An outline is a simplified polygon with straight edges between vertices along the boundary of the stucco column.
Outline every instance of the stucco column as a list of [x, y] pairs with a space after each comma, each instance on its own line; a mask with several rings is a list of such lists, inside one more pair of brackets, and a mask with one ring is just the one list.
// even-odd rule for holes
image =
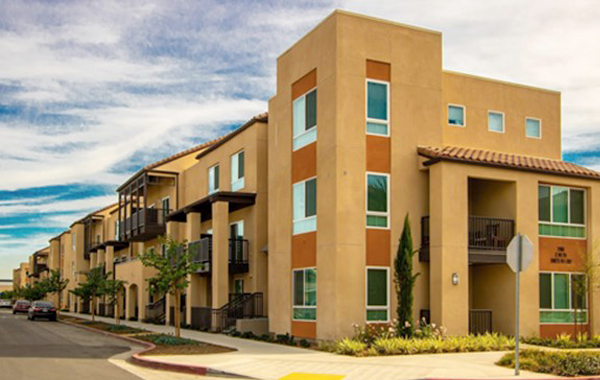
[[170, 325], [170, 307], [174, 305], [173, 298], [171, 295], [167, 294], [165, 297], [165, 323], [167, 326]]
[[131, 296], [130, 291], [131, 285], [126, 285], [125, 288], [124, 306], [125, 308], [125, 320], [128, 320], [132, 314], [131, 307], [132, 302], [131, 301]]
[[[212, 211], [213, 241], [211, 270], [212, 276], [212, 305], [213, 309], [218, 309], [228, 302], [229, 285], [228, 262], [229, 240], [229, 226], [228, 203], [224, 202], [214, 202], [212, 205]], [[213, 320], [213, 328], [219, 327], [216, 320]]]
[[105, 256], [106, 267], [107, 273], [110, 272], [114, 272], [114, 247], [112, 246], [107, 246]]
[[138, 299], [137, 303], [138, 307], [138, 321], [142, 321], [145, 320], [146, 316], [146, 305], [148, 305], [149, 304], [148, 299], [149, 295], [147, 291], [144, 290], [143, 285], [140, 287], [138, 289], [137, 295]]
[[[430, 297], [431, 321], [446, 328], [449, 335], [463, 335], [468, 333], [469, 309], [469, 277], [468, 254], [468, 178], [464, 171], [464, 166], [440, 162], [431, 166], [429, 171], [430, 181]], [[458, 275], [458, 284], [453, 284], [453, 274]]]
[[[195, 274], [188, 275], [188, 281], [189, 281], [186, 294], [186, 321], [190, 324], [192, 324], [192, 308], [200, 306], [199, 301], [199, 283], [198, 279], [199, 275]], [[201, 223], [201, 213], [189, 213], [187, 216], [187, 221], [185, 225], [185, 238], [188, 243], [196, 241], [200, 239]]]
[[[592, 263], [600, 263], [600, 234], [600, 185], [594, 184], [591, 185], [590, 189], [587, 193], [587, 203], [588, 201], [587, 213], [588, 227], [587, 225], [588, 239], [588, 244], [587, 251], [589, 255], [594, 255]], [[591, 333], [594, 335], [600, 334], [600, 287], [592, 283], [591, 285], [589, 305], [588, 309]]]

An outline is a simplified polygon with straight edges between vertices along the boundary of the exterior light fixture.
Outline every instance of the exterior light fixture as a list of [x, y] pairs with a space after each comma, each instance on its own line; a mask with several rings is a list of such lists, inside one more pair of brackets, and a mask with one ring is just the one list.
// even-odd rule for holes
[[457, 274], [456, 272], [452, 274], [452, 284], [454, 285], [458, 285], [459, 283], [459, 279], [458, 272]]

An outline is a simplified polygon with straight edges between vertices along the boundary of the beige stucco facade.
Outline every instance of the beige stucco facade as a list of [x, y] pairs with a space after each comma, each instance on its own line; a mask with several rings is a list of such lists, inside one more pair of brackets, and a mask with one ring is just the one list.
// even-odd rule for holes
[[[242, 299], [260, 299], [263, 311], [251, 316], [268, 316], [269, 332], [311, 339], [334, 339], [353, 334], [353, 324], [389, 323], [397, 316], [393, 266], [406, 215], [412, 227], [414, 273], [420, 273], [414, 291], [413, 320], [425, 319], [445, 327], [449, 334], [489, 331], [511, 334], [515, 326], [514, 274], [505, 263], [506, 246], [515, 233], [526, 234], [534, 244], [534, 262], [521, 274], [521, 328], [524, 335], [551, 335], [572, 330], [568, 323], [544, 320], [541, 313], [570, 312], [566, 310], [540, 310], [542, 275], [575, 275], [583, 270], [583, 256], [595, 255], [594, 244], [600, 237], [600, 174], [582, 168], [569, 172], [561, 160], [561, 100], [559, 92], [443, 70], [442, 33], [336, 10], [277, 59], [277, 92], [269, 101], [269, 114], [256, 116], [229, 135], [146, 166], [118, 188], [118, 203], [86, 216], [50, 242], [48, 267], [61, 269], [70, 282], [64, 300], [70, 311], [81, 311], [84, 305], [70, 293], [88, 269], [102, 266], [116, 278], [126, 281], [121, 310], [126, 318], [147, 319], [156, 317], [156, 308], [163, 308], [166, 323], [172, 322], [172, 296], [161, 301], [148, 292], [148, 280], [155, 272], [141, 264], [138, 255], [150, 249], [162, 250], [158, 237], [167, 234], [194, 251], [200, 269], [189, 277], [189, 284], [182, 297], [182, 321], [196, 328], [225, 329], [217, 311]], [[573, 228], [580, 236], [541, 236], [540, 185], [574, 189], [583, 196], [583, 223], [551, 226]], [[368, 83], [385, 86], [385, 133], [367, 130], [367, 123], [375, 123], [368, 110]], [[387, 180], [385, 212], [374, 215], [382, 226], [368, 221], [369, 175]], [[369, 271], [387, 273], [385, 305], [369, 305]], [[306, 107], [309, 95], [314, 100], [315, 115], [303, 114], [295, 123], [306, 123], [305, 117], [315, 116], [316, 130], [294, 131], [294, 104]], [[600, 294], [591, 294], [584, 328], [600, 332]], [[315, 210], [306, 210], [306, 199], [294, 202], [295, 188], [305, 195], [316, 187]], [[295, 288], [294, 275], [316, 276], [316, 283]], [[461, 157], [437, 152], [452, 147], [476, 153]], [[217, 166], [219, 175], [212, 190], [208, 181]], [[25, 271], [22, 266], [13, 276], [21, 282]], [[314, 304], [297, 302], [315, 294]], [[312, 215], [294, 217], [299, 208]], [[294, 230], [305, 219], [313, 223]], [[294, 143], [313, 135], [309, 143]]]

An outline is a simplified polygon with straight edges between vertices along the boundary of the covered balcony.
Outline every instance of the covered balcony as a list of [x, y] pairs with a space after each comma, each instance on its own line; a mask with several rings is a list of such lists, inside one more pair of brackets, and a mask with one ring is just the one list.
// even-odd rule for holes
[[[249, 269], [248, 255], [249, 249], [249, 243], [247, 239], [233, 238], [229, 238], [229, 261], [228, 265], [230, 274], [246, 273]], [[203, 234], [200, 240], [188, 244], [188, 248], [192, 253], [192, 261], [201, 265], [196, 272], [202, 275], [211, 275], [212, 249], [212, 235]]]
[[[515, 201], [514, 184], [508, 182], [478, 179], [469, 179], [469, 204], [468, 231], [468, 246], [469, 264], [493, 264], [506, 262], [506, 248], [515, 234], [514, 207]], [[428, 262], [430, 258], [430, 216], [424, 216], [421, 220], [421, 247], [419, 253], [420, 262]]]

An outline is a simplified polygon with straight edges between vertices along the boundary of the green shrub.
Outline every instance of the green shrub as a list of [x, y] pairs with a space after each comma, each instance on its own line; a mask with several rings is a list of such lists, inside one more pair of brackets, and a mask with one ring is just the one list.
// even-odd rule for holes
[[346, 355], [353, 355], [355, 356], [363, 352], [367, 348], [367, 344], [362, 342], [346, 338], [345, 338], [337, 343], [335, 352], [339, 354]]
[[202, 343], [190, 339], [182, 338], [178, 338], [172, 335], [162, 334], [150, 334], [139, 337], [144, 340], [154, 343], [156, 345], [178, 346], [181, 345], [201, 345]]
[[305, 339], [301, 339], [299, 343], [300, 346], [304, 348], [308, 348], [312, 345]]
[[255, 337], [255, 335], [250, 331], [246, 332], [244, 332], [241, 334], [241, 338], [250, 339], [254, 339]]
[[[411, 338], [395, 337], [379, 338], [370, 344], [354, 339], [346, 338], [338, 342], [333, 350], [327, 345], [323, 343], [319, 343], [319, 349], [326, 351], [331, 351], [348, 355], [398, 355], [432, 353], [462, 352], [501, 351], [514, 349], [515, 343], [514, 339], [495, 333], [491, 334], [460, 336], [454, 336], [444, 337], [438, 336], [427, 338]], [[358, 349], [362, 347], [362, 351]]]
[[570, 334], [562, 334], [553, 339], [549, 338], [531, 337], [526, 337], [522, 338], [522, 342], [529, 344], [550, 347], [564, 349], [572, 349], [595, 348], [600, 348], [600, 336], [596, 335], [591, 337], [584, 333], [579, 333], [574, 340]]
[[[525, 370], [562, 376], [591, 376], [600, 375], [600, 352], [568, 351], [523, 350], [520, 354], [520, 367]], [[508, 353], [496, 364], [507, 367], [514, 367], [514, 353]]]
[[322, 340], [317, 342], [317, 349], [321, 351], [328, 352], [336, 352], [337, 342], [334, 341]]
[[296, 343], [294, 337], [295, 336], [292, 336], [288, 333], [284, 334], [280, 334], [276, 335], [275, 343], [276, 342], [277, 343], [294, 346]]

